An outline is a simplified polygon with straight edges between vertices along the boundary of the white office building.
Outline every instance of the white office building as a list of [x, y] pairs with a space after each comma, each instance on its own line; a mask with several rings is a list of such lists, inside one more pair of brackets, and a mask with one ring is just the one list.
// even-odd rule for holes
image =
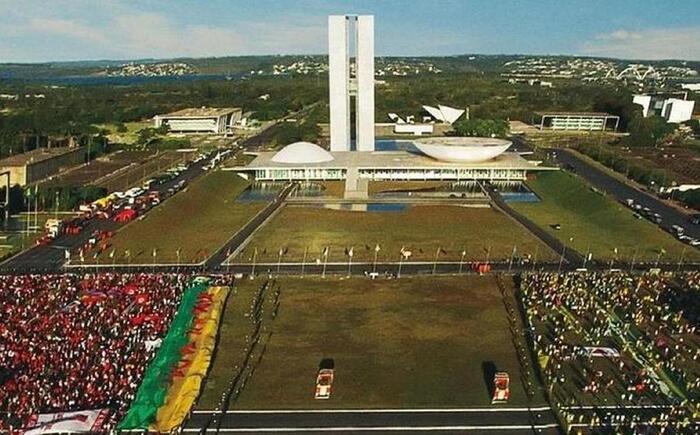
[[[329, 92], [330, 114], [330, 143], [331, 151], [352, 151], [351, 118], [351, 102], [354, 98], [356, 116], [355, 123], [356, 130], [355, 145], [357, 151], [373, 151], [375, 142], [374, 121], [374, 17], [369, 15], [331, 15], [328, 20], [329, 54]], [[354, 39], [355, 55], [354, 76], [352, 76], [350, 45], [352, 35]]]
[[224, 134], [241, 120], [242, 116], [242, 108], [212, 108], [202, 107], [200, 108], [189, 108], [166, 114], [158, 115], [154, 117], [154, 127], [158, 128], [164, 125], [168, 126], [170, 132], [177, 133], [201, 133]]
[[669, 98], [668, 95], [633, 95], [633, 103], [642, 106], [642, 113], [644, 117], [655, 115], [663, 117], [667, 122], [676, 123], [681, 123], [692, 119], [695, 102], [692, 100], [688, 100], [677, 98]]

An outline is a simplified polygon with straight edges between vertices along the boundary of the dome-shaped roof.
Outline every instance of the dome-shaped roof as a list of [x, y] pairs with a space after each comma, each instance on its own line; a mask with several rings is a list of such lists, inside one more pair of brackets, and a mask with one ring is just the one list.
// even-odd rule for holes
[[512, 142], [506, 140], [478, 137], [437, 137], [433, 138], [420, 139], [413, 141], [414, 145], [423, 153], [437, 160], [448, 162], [467, 163], [474, 163], [483, 162], [494, 158], [506, 151]]
[[297, 142], [287, 145], [274, 155], [271, 160], [277, 163], [288, 163], [292, 164], [296, 163], [300, 164], [305, 163], [318, 163], [332, 161], [334, 158], [331, 153], [317, 145], [309, 142], [305, 142]]

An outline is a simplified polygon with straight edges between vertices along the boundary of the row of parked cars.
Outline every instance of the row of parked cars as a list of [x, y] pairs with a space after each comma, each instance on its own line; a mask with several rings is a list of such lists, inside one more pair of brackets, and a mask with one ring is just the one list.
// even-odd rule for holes
[[626, 204], [635, 212], [634, 216], [641, 220], [644, 217], [658, 225], [662, 223], [662, 219], [660, 214], [651, 210], [651, 209], [635, 203], [633, 199], [627, 199]]
[[[180, 180], [164, 191], [160, 187], [178, 177], [194, 164], [211, 157], [211, 159], [203, 169], [207, 170], [212, 168], [220, 162], [231, 150], [204, 152], [197, 155], [193, 161], [181, 163], [143, 182], [140, 186], [136, 186], [124, 191], [116, 191], [91, 203], [79, 206], [80, 216], [66, 220], [58, 219], [50, 219], [45, 226], [46, 234], [38, 240], [36, 244], [48, 244], [61, 234], [79, 234], [89, 219], [109, 219], [119, 222], [127, 222], [137, 218], [159, 204], [166, 197], [173, 195], [184, 188], [187, 184], [185, 180]], [[99, 244], [105, 244], [108, 238], [99, 233], [99, 237], [93, 236], [84, 248], [89, 249]]]
[[[640, 219], [644, 217], [658, 225], [662, 223], [661, 215], [657, 212], [655, 212], [649, 208], [636, 203], [632, 199], [628, 199], [625, 204], [635, 211], [635, 216]], [[700, 240], [694, 238], [687, 235], [685, 228], [680, 225], [672, 225], [670, 228], [670, 232], [680, 241], [696, 247], [700, 246]], [[690, 223], [697, 224], [695, 217], [690, 217]]]
[[700, 240], [696, 239], [685, 234], [685, 228], [679, 225], [672, 225], [671, 229], [673, 234], [675, 235], [677, 239], [692, 246], [700, 246]]

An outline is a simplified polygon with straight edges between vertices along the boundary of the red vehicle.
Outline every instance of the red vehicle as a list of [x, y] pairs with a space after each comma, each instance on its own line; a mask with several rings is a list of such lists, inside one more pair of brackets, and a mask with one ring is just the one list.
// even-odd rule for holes
[[320, 369], [317, 376], [315, 394], [315, 399], [329, 399], [331, 394], [332, 389], [332, 385], [334, 377], [334, 369]]
[[506, 403], [509, 399], [510, 394], [509, 385], [509, 377], [508, 373], [504, 372], [497, 372], [494, 377], [494, 393], [492, 399], [492, 404]]
[[115, 216], [114, 219], [117, 222], [127, 222], [134, 219], [137, 215], [136, 211], [132, 209], [124, 209]]
[[51, 235], [47, 234], [37, 240], [36, 243], [38, 245], [48, 245], [53, 239], [53, 237]]

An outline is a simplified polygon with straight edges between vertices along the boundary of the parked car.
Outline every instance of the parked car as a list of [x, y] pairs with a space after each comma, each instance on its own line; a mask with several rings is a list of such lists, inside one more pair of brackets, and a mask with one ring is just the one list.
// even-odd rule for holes
[[497, 372], [494, 377], [494, 393], [492, 399], [492, 404], [502, 403], [506, 403], [509, 399], [510, 394], [509, 385], [509, 377], [508, 373], [504, 372]]
[[332, 388], [332, 384], [334, 379], [334, 369], [320, 369], [317, 376], [315, 394], [315, 399], [329, 399], [331, 395]]

